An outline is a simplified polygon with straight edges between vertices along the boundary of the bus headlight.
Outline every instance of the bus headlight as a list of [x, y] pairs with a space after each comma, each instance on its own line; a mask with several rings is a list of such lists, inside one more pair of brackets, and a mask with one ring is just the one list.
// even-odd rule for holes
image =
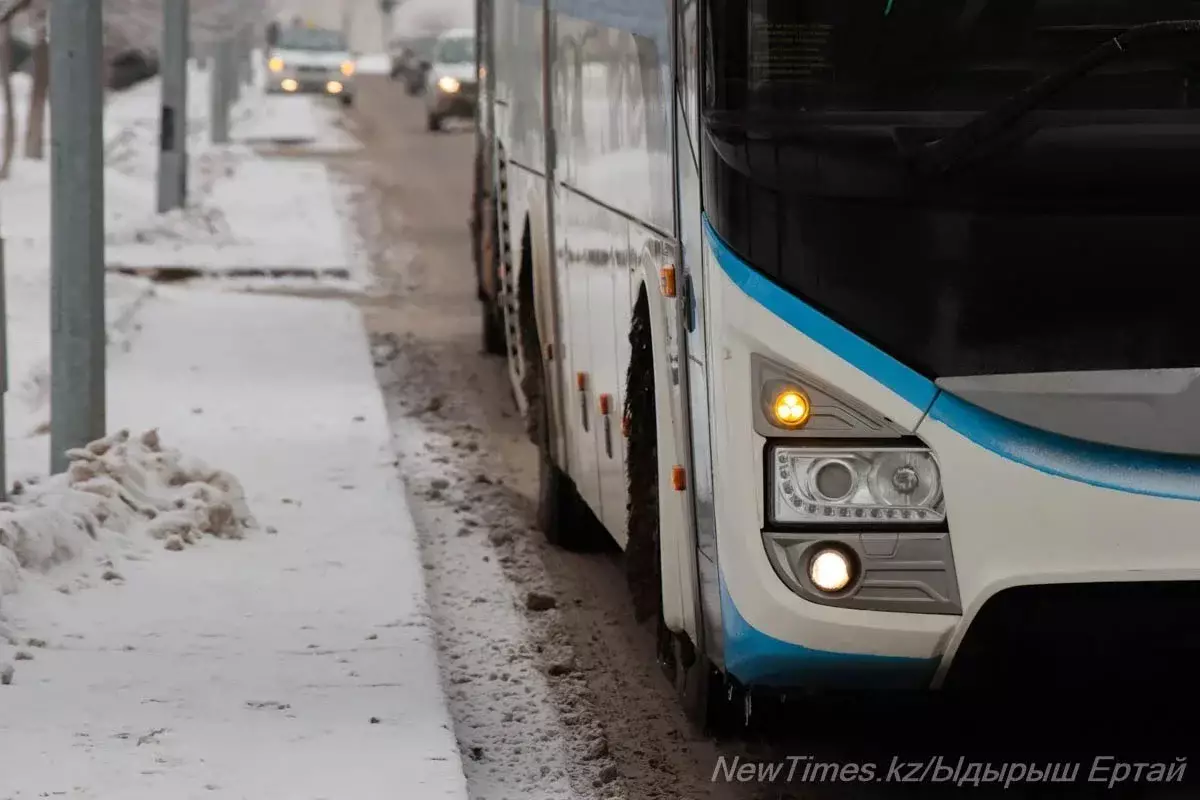
[[821, 523], [866, 525], [929, 524], [944, 521], [945, 512], [939, 468], [928, 449], [916, 447], [833, 448], [779, 447], [772, 452], [773, 480], [773, 521], [777, 523]]
[[453, 77], [446, 76], [439, 79], [437, 83], [438, 88], [443, 92], [449, 94], [457, 93], [461, 87], [461, 83]]

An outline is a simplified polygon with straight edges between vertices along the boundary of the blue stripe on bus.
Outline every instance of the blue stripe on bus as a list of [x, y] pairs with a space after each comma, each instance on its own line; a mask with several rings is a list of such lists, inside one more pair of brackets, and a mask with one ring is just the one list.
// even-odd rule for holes
[[1158, 497], [1195, 501], [1200, 499], [1200, 459], [1188, 456], [1142, 451], [1085, 441], [1046, 431], [1013, 421], [983, 409], [946, 392], [942, 392], [931, 407], [930, 416], [975, 443], [1007, 459], [1051, 475], [1112, 490]]
[[706, 218], [705, 231], [721, 268], [747, 295], [780, 318], [922, 410], [928, 410], [930, 416], [980, 446], [1007, 459], [1054, 476], [1117, 491], [1191, 501], [1200, 500], [1200, 458], [1135, 450], [1090, 442], [1045, 431], [1007, 419], [940, 390], [928, 380], [757, 273], [725, 245]]
[[838, 324], [754, 270], [725, 244], [705, 217], [705, 229], [709, 243], [721, 267], [728, 277], [750, 297], [796, 329], [878, 381], [922, 411], [927, 411], [939, 391], [934, 383]]
[[777, 639], [754, 628], [738, 611], [722, 578], [720, 582], [725, 671], [745, 685], [777, 688], [872, 689], [921, 689], [930, 687], [941, 659], [843, 653], [812, 649]]

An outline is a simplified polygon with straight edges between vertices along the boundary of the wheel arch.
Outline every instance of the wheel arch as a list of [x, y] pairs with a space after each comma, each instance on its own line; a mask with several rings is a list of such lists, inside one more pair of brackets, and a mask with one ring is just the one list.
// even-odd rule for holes
[[514, 259], [516, 276], [513, 280], [517, 334], [529, 329], [535, 330], [539, 346], [536, 351], [521, 345], [516, 354], [524, 360], [515, 374], [523, 414], [528, 408], [525, 385], [529, 371], [529, 360], [538, 359], [545, 384], [540, 388], [547, 393], [550, 409], [547, 442], [554, 462], [569, 475], [567, 435], [563, 411], [563, 365], [566, 361], [565, 349], [558, 336], [556, 293], [552, 272], [555, 267], [544, 193], [539, 186], [530, 190], [525, 197], [526, 209], [523, 220], [519, 259]]
[[[658, 554], [661, 582], [661, 609], [665, 626], [674, 633], [683, 634], [698, 643], [701, 635], [697, 557], [691, 530], [691, 486], [682, 491], [672, 489], [672, 474], [675, 466], [683, 466], [690, 479], [690, 441], [679, 433], [687, 430], [686, 419], [679, 420], [672, 401], [672, 368], [667, 355], [667, 328], [671, 321], [668, 302], [658, 289], [659, 276], [651, 259], [643, 259], [643, 272], [637, 276], [633, 317], [633, 330], [638, 328], [637, 314], [647, 314], [653, 369], [659, 500], [659, 543]], [[634, 387], [626, 386], [626, 396], [630, 397]]]

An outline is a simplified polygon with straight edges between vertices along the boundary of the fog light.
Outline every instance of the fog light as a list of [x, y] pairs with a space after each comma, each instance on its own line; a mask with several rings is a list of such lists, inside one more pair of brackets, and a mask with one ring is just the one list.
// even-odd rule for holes
[[850, 583], [853, 577], [853, 568], [850, 557], [842, 551], [834, 548], [825, 548], [817, 552], [811, 559], [809, 563], [809, 576], [814, 585], [823, 592], [832, 594], [844, 590]]
[[337, 94], [343, 91], [343, 85], [339, 82], [335, 81], [331, 81], [327, 83], [326, 89], [329, 94]]
[[786, 389], [778, 394], [775, 399], [772, 408], [775, 420], [781, 426], [789, 428], [796, 428], [802, 426], [809, 418], [811, 411], [811, 405], [807, 396], [802, 392], [796, 389]]
[[281, 82], [281, 88], [286, 92], [294, 92], [300, 87], [297, 81], [293, 79], [286, 79]]

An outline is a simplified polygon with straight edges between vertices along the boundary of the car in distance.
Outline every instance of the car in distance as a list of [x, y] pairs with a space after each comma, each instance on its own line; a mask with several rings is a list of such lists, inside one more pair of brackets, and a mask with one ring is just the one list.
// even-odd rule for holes
[[343, 105], [351, 105], [355, 94], [356, 61], [348, 46], [345, 36], [339, 31], [315, 27], [293, 26], [280, 29], [268, 57], [267, 91], [271, 93], [317, 93], [337, 97]]
[[430, 131], [441, 131], [443, 121], [448, 118], [473, 119], [475, 115], [478, 88], [475, 34], [472, 29], [455, 29], [442, 34], [434, 45], [431, 64], [426, 81], [426, 98], [427, 126]]

